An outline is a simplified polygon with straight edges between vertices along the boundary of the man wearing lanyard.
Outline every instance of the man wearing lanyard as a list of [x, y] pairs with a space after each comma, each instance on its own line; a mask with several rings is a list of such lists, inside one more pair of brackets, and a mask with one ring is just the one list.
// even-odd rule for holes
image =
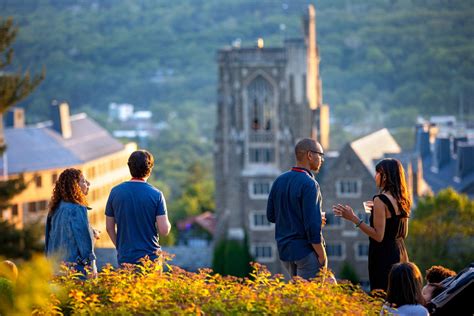
[[291, 277], [299, 276], [305, 279], [314, 278], [321, 268], [327, 267], [327, 259], [322, 232], [322, 227], [325, 223], [325, 219], [322, 215], [322, 199], [319, 185], [310, 171], [318, 172], [324, 160], [324, 153], [321, 145], [313, 139], [305, 138], [298, 142], [295, 147], [296, 166], [279, 176], [272, 185], [267, 204], [267, 217], [270, 222], [275, 223], [275, 236], [278, 248], [280, 260]]
[[132, 153], [129, 158], [128, 165], [132, 178], [116, 186], [112, 189], [108, 199], [105, 212], [106, 216], [106, 226], [107, 232], [117, 249], [118, 264], [129, 263], [134, 264], [138, 263], [140, 258], [147, 256], [152, 260], [156, 259], [160, 250], [159, 235], [165, 236], [169, 234], [171, 226], [168, 219], [165, 199], [162, 192], [146, 182], [151, 173], [154, 163], [154, 157], [147, 150], [139, 150]]

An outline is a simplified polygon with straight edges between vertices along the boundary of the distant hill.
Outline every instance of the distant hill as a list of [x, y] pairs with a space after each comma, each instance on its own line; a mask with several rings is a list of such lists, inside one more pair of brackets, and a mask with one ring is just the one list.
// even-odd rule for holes
[[[215, 60], [216, 50], [239, 39], [243, 46], [253, 45], [257, 37], [264, 37], [266, 46], [280, 46], [284, 38], [301, 36], [301, 16], [306, 10], [308, 0], [178, 0], [174, 1], [138, 0], [66, 0], [0, 0], [1, 16], [14, 16], [20, 31], [15, 47], [17, 64], [37, 70], [44, 64], [47, 70], [46, 79], [35, 93], [24, 103], [35, 121], [47, 116], [45, 106], [54, 98], [69, 100], [73, 108], [89, 107], [105, 112], [109, 102], [125, 102], [153, 110], [159, 119], [172, 109], [180, 115], [193, 115], [193, 108], [200, 108], [201, 117], [214, 117], [217, 71]], [[366, 1], [333, 0], [315, 1], [323, 83], [324, 101], [332, 106], [332, 114], [338, 124], [347, 125], [360, 123], [369, 124], [367, 113], [375, 124], [409, 125], [417, 114], [462, 112], [466, 115], [474, 115], [474, 1], [446, 0], [393, 0]]]

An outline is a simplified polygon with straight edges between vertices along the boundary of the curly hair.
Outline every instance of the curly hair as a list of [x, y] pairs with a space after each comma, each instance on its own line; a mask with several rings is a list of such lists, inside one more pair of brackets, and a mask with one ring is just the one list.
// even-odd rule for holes
[[439, 266], [433, 266], [427, 270], [425, 276], [428, 283], [438, 283], [449, 277], [457, 275], [456, 274], [456, 272], [447, 268], [437, 265]]
[[76, 203], [81, 205], [88, 206], [88, 203], [85, 194], [83, 193], [79, 184], [82, 174], [80, 170], [73, 168], [68, 168], [63, 171], [56, 182], [54, 187], [53, 192], [49, 205], [49, 209], [48, 216], [52, 216], [59, 205], [61, 201]]

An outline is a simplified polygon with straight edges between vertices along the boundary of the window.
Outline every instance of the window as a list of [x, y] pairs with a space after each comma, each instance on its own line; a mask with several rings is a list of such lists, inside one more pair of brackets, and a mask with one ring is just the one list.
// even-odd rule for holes
[[24, 203], [23, 206], [25, 213], [37, 213], [42, 212], [47, 210], [48, 205], [48, 201], [46, 200], [39, 200], [41, 201], [36, 201]]
[[266, 215], [266, 211], [250, 211], [249, 214], [250, 228], [253, 230], [269, 230], [273, 228], [274, 224], [269, 222]]
[[53, 173], [51, 177], [51, 181], [54, 186], [58, 178], [58, 174], [57, 173]]
[[272, 183], [271, 181], [259, 180], [249, 181], [249, 196], [253, 199], [264, 199], [268, 198], [268, 195], [270, 191]]
[[251, 250], [252, 248], [252, 254], [256, 260], [256, 261], [263, 262], [271, 262], [275, 260], [275, 249], [273, 244], [269, 243], [257, 243], [252, 245]]
[[355, 256], [356, 260], [360, 261], [364, 261], [368, 260], [369, 246], [370, 245], [366, 242], [356, 242], [354, 245]]
[[272, 129], [273, 103], [273, 89], [269, 82], [261, 76], [257, 76], [248, 86], [247, 91], [249, 105], [250, 125], [251, 130], [258, 131], [269, 131]]
[[39, 188], [43, 187], [42, 186], [42, 179], [41, 175], [35, 175], [35, 179], [34, 177], [36, 187]]
[[357, 179], [344, 179], [342, 180], [338, 180], [336, 183], [336, 187], [337, 197], [360, 197], [361, 193], [361, 180]]
[[38, 201], [37, 204], [37, 208], [39, 211], [43, 211], [47, 210], [48, 202], [49, 201], [43, 200], [42, 201]]
[[275, 150], [272, 148], [250, 148], [249, 151], [249, 159], [250, 163], [270, 163], [275, 161]]
[[341, 227], [343, 226], [343, 223], [340, 217], [335, 216], [333, 212], [331, 210], [330, 212], [326, 212], [326, 226], [323, 228], [327, 228], [329, 229]]
[[329, 260], [333, 260], [337, 261], [344, 260], [346, 257], [345, 248], [345, 244], [342, 242], [334, 241], [336, 242], [327, 242], [326, 245], [326, 250]]
[[18, 204], [16, 204], [11, 207], [11, 212], [12, 216], [18, 216]]

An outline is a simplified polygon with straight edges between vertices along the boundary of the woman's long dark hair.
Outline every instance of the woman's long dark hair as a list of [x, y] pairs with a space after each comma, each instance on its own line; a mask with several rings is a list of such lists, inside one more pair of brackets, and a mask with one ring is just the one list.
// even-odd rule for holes
[[56, 182], [54, 187], [53, 192], [49, 205], [49, 209], [48, 216], [52, 216], [62, 200], [63, 201], [75, 203], [86, 206], [88, 206], [88, 203], [86, 197], [82, 191], [80, 185], [79, 185], [82, 173], [80, 170], [73, 168], [68, 168], [63, 171]]
[[396, 159], [391, 158], [387, 158], [382, 160], [376, 165], [375, 170], [380, 173], [381, 179], [381, 189], [384, 191], [389, 192], [395, 199], [399, 205], [400, 211], [403, 217], [408, 218], [410, 215], [412, 202], [409, 194], [406, 181], [405, 174], [403, 167], [400, 161]]
[[393, 306], [398, 308], [403, 305], [412, 304], [410, 305], [419, 304], [423, 305], [425, 302], [422, 293], [422, 276], [420, 270], [414, 263], [407, 262], [405, 263], [398, 263], [393, 265], [389, 274], [388, 283], [387, 296], [386, 301]]

